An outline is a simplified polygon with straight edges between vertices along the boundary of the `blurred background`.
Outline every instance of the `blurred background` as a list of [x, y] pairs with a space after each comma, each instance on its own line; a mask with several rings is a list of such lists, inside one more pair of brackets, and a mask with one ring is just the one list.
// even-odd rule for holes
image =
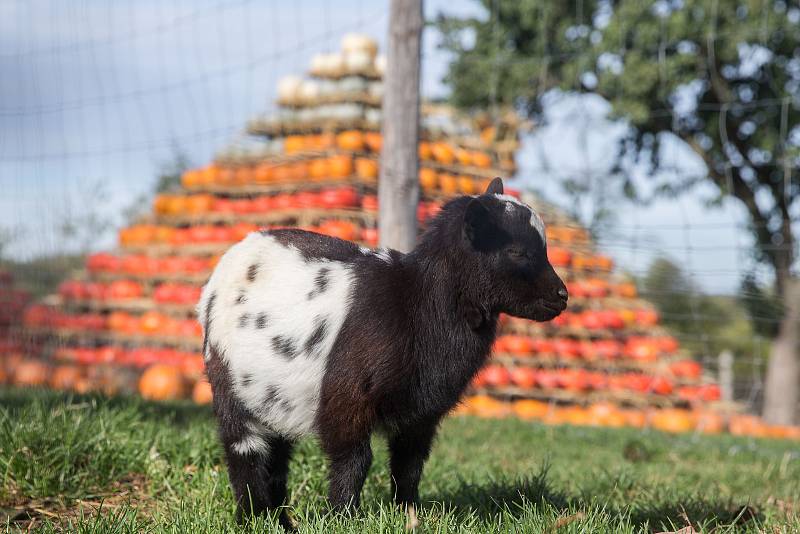
[[[546, 215], [553, 261], [570, 284], [573, 306], [558, 322], [542, 326], [505, 320], [494, 360], [477, 379], [465, 411], [491, 417], [506, 415], [560, 422], [641, 426], [651, 410], [666, 410], [665, 429], [704, 429], [795, 436], [798, 380], [797, 313], [797, 233], [800, 228], [800, 9], [790, 1], [693, 0], [648, 2], [509, 0], [425, 2], [422, 46], [421, 225], [450, 195], [476, 192], [495, 174]], [[190, 395], [207, 403], [192, 305], [216, 257], [241, 233], [263, 226], [297, 225], [376, 245], [375, 198], [389, 2], [360, 0], [272, 2], [271, 1], [7, 2], [0, 5], [0, 263], [3, 274], [5, 381], [70, 389], [138, 392], [156, 399]], [[740, 416], [763, 413], [773, 428]], [[765, 408], [765, 391], [774, 391], [772, 410]], [[141, 374], [157, 367], [148, 381]]]

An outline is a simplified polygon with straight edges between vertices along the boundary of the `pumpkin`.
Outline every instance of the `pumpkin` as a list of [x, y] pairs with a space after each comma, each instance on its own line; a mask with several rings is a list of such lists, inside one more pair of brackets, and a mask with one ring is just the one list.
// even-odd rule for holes
[[287, 182], [291, 180], [291, 171], [288, 165], [284, 163], [280, 163], [272, 167], [272, 178], [274, 182], [283, 183]]
[[361, 234], [361, 240], [371, 246], [377, 246], [379, 241], [378, 228], [363, 228]]
[[647, 415], [643, 410], [628, 409], [620, 412], [624, 419], [627, 426], [638, 428], [644, 428], [648, 422]]
[[254, 169], [252, 179], [254, 183], [259, 184], [267, 184], [271, 182], [273, 177], [272, 172], [272, 165], [266, 162], [258, 164]]
[[492, 164], [491, 156], [486, 153], [478, 151], [473, 151], [471, 154], [471, 164], [477, 167], [484, 168], [490, 168]]
[[374, 160], [366, 158], [357, 158], [355, 161], [355, 172], [358, 177], [366, 181], [373, 182], [378, 178], [378, 171], [379, 173], [378, 163]]
[[455, 151], [447, 142], [434, 142], [431, 147], [431, 151], [434, 159], [438, 162], [445, 165], [452, 165], [455, 160]]
[[470, 195], [476, 193], [477, 191], [476, 183], [471, 176], [466, 175], [462, 175], [458, 177], [458, 188], [461, 193], [466, 195]]
[[520, 388], [529, 389], [533, 388], [537, 384], [536, 371], [529, 367], [515, 367], [510, 372], [510, 379], [513, 384]]
[[329, 172], [329, 164], [327, 158], [317, 158], [310, 161], [308, 165], [308, 169], [309, 177], [313, 180], [323, 180], [328, 178]]
[[564, 267], [568, 266], [571, 260], [572, 254], [569, 250], [559, 247], [548, 247], [547, 253], [548, 259], [553, 266], [558, 267]]
[[433, 159], [433, 155], [432, 151], [431, 144], [427, 142], [420, 142], [418, 146], [418, 155], [420, 159], [424, 161], [428, 161]]
[[43, 385], [47, 381], [49, 370], [48, 366], [44, 363], [38, 360], [28, 359], [22, 359], [14, 370], [14, 383], [21, 386], [38, 386]]
[[378, 209], [378, 199], [376, 195], [366, 195], [362, 197], [361, 206], [363, 210], [371, 212], [376, 212]]
[[382, 151], [382, 134], [379, 132], [374, 132], [370, 131], [364, 133], [364, 141], [369, 150], [376, 153]]
[[724, 431], [725, 427], [725, 420], [723, 416], [716, 412], [708, 410], [695, 412], [694, 417], [696, 423], [696, 427], [698, 431], [708, 434], [718, 434]]
[[205, 213], [211, 210], [214, 204], [214, 196], [207, 194], [197, 194], [187, 197], [186, 210], [189, 213], [196, 214]]
[[284, 152], [287, 154], [291, 154], [303, 151], [306, 147], [306, 140], [303, 136], [297, 135], [292, 135], [284, 138], [283, 143]]
[[512, 403], [512, 409], [513, 413], [522, 419], [541, 419], [545, 417], [549, 408], [547, 403], [535, 400], [527, 399], [519, 400]]
[[695, 426], [694, 419], [689, 411], [681, 409], [661, 409], [653, 412], [651, 419], [651, 423], [654, 428], [667, 432], [676, 433], [689, 432], [693, 430]]
[[72, 365], [61, 365], [54, 369], [49, 381], [50, 387], [60, 390], [73, 390], [78, 381], [82, 378], [82, 373], [79, 367]]
[[191, 189], [202, 185], [202, 181], [203, 175], [202, 170], [189, 170], [185, 171], [181, 177], [181, 182], [182, 186], [188, 189]]
[[451, 174], [445, 173], [441, 173], [439, 176], [439, 185], [442, 192], [447, 195], [453, 195], [457, 194], [459, 190], [457, 177]]
[[614, 286], [614, 293], [621, 297], [628, 298], [636, 298], [637, 294], [637, 289], [634, 283], [622, 283]]
[[472, 161], [470, 152], [465, 149], [459, 148], [454, 149], [454, 155], [456, 160], [460, 165], [467, 166], [471, 165]]
[[365, 143], [364, 135], [358, 130], [341, 131], [336, 137], [336, 145], [343, 150], [346, 150], [354, 152], [364, 151]]
[[638, 309], [635, 313], [636, 322], [640, 325], [645, 326], [653, 326], [657, 324], [659, 320], [659, 315], [655, 310], [649, 309]]
[[192, 392], [192, 400], [198, 404], [211, 404], [213, 397], [211, 386], [209, 382], [205, 380], [200, 380], [195, 383]]
[[149, 334], [154, 334], [158, 332], [162, 329], [163, 324], [167, 321], [167, 317], [160, 313], [155, 311], [147, 311], [139, 319], [139, 327], [142, 333]]
[[174, 366], [162, 364], [155, 364], [146, 369], [140, 378], [138, 386], [139, 392], [144, 398], [151, 400], [172, 400], [182, 398], [185, 393], [185, 385], [183, 377], [179, 369]]
[[355, 224], [349, 221], [333, 220], [329, 220], [320, 224], [318, 228], [320, 233], [341, 239], [351, 241], [355, 239], [357, 235], [357, 228]]
[[328, 159], [329, 171], [331, 177], [336, 178], [345, 178], [350, 177], [353, 173], [353, 160], [352, 156], [344, 154], [340, 154], [332, 156]]
[[508, 370], [504, 367], [500, 365], [487, 365], [481, 372], [482, 378], [488, 386], [495, 387], [503, 387], [508, 385], [511, 381], [511, 376]]
[[423, 191], [427, 192], [431, 192], [436, 190], [438, 186], [439, 180], [437, 173], [433, 169], [425, 167], [419, 168], [419, 177], [420, 185]]
[[236, 168], [233, 182], [234, 185], [247, 185], [253, 181], [253, 177], [254, 171], [252, 167], [248, 166], [241, 166]]
[[290, 180], [295, 181], [303, 181], [307, 179], [309, 175], [309, 167], [307, 161], [299, 161], [293, 163], [289, 165]]
[[218, 171], [216, 183], [223, 185], [230, 185], [234, 183], [235, 179], [235, 170], [231, 168], [227, 167], [223, 167]]
[[492, 418], [503, 417], [509, 414], [511, 409], [509, 404], [484, 395], [478, 395], [469, 398], [465, 401], [471, 412], [480, 417], [487, 417]]

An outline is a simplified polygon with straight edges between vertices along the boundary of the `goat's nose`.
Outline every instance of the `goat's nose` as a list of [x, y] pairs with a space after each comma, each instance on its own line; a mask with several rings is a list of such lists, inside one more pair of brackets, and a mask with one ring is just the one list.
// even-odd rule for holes
[[559, 297], [564, 300], [566, 301], [568, 298], [568, 293], [566, 289], [567, 288], [560, 288], [558, 292]]

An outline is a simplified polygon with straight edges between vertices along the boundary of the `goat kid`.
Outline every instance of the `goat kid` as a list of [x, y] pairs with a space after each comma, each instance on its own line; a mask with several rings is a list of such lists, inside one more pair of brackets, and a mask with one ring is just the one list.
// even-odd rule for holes
[[[197, 311], [204, 326], [204, 356], [239, 518], [274, 511], [285, 502], [288, 465], [294, 442], [303, 435], [316, 434], [329, 460], [329, 500], [334, 507], [356, 506], [371, 462], [370, 433], [379, 428], [388, 436], [393, 492], [396, 503], [412, 508], [418, 502], [418, 485], [439, 421], [452, 409], [489, 354], [500, 312], [537, 321], [551, 320], [566, 308], [568, 292], [547, 259], [545, 229], [540, 216], [529, 206], [504, 193], [501, 179], [494, 179], [483, 195], [459, 197], [447, 203], [429, 226], [416, 249], [407, 254], [385, 249], [374, 251], [346, 241], [306, 231], [287, 229], [252, 233], [224, 254], [204, 289]], [[286, 528], [292, 525], [283, 509], [280, 521]]]

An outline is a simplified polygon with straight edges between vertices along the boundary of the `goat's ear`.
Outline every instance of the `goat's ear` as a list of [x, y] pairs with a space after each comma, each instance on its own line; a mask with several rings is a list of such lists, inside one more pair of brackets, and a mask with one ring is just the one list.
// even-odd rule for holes
[[490, 183], [487, 187], [485, 194], [503, 194], [504, 192], [503, 183], [501, 177], [495, 177]]
[[467, 241], [477, 250], [486, 251], [490, 249], [497, 239], [498, 229], [490, 210], [478, 196], [470, 200], [467, 206], [464, 218], [464, 235]]

